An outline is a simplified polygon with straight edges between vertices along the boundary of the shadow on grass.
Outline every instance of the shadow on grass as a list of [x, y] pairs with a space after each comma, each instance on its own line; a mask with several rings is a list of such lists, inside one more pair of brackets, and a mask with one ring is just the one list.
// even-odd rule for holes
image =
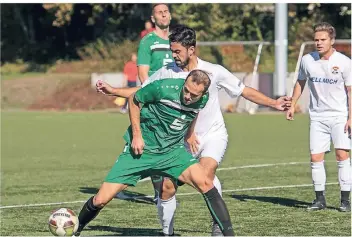
[[[294, 199], [285, 198], [279, 197], [257, 196], [241, 195], [240, 195], [228, 195], [231, 197], [240, 201], [242, 201], [244, 202], [248, 200], [256, 200], [261, 202], [265, 202], [269, 203], [276, 204], [289, 207], [302, 208], [306, 209], [309, 205], [313, 204], [312, 203], [301, 201]], [[330, 206], [327, 206], [327, 209], [334, 210], [338, 210], [338, 208]]]
[[[101, 235], [96, 235], [99, 236], [149, 236], [162, 236], [162, 234], [161, 229], [143, 228], [121, 228], [117, 227], [105, 226], [95, 225], [97, 226], [89, 226], [88, 225], [87, 230], [100, 231], [111, 232], [111, 234]], [[191, 230], [179, 229], [175, 229], [175, 235], [173, 236], [182, 236], [179, 234], [177, 234], [178, 231], [185, 232], [199, 233], [197, 231]]]
[[[151, 197], [141, 193], [125, 190], [118, 194], [118, 195], [115, 199], [125, 200], [128, 201], [138, 203], [147, 204], [151, 204], [155, 205], [155, 204], [152, 197], [151, 199]], [[80, 187], [80, 192], [82, 193], [95, 195], [98, 191], [98, 189], [97, 188], [85, 187]]]

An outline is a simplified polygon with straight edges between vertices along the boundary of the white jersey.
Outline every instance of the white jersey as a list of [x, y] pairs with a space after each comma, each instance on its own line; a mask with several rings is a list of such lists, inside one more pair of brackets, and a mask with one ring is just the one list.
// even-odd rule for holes
[[308, 85], [310, 92], [310, 102], [309, 111], [311, 120], [321, 120], [329, 117], [348, 116], [348, 100], [346, 86], [351, 86], [352, 82], [351, 65], [351, 60], [346, 56], [336, 51], [327, 60], [321, 60], [318, 52], [313, 52], [304, 56], [301, 63], [298, 80], [308, 80]]
[[[210, 133], [221, 133], [227, 135], [227, 133], [224, 121], [219, 102], [218, 93], [219, 89], [225, 89], [230, 96], [240, 96], [245, 86], [238, 78], [222, 66], [204, 61], [198, 58], [198, 64], [196, 69], [204, 70], [209, 73], [211, 84], [209, 88], [209, 99], [204, 109], [202, 109], [198, 115], [195, 131], [198, 137], [202, 137]], [[170, 78], [186, 78], [189, 72], [184, 72], [173, 63], [168, 66], [163, 67], [146, 80], [142, 86], [144, 86], [155, 80]]]

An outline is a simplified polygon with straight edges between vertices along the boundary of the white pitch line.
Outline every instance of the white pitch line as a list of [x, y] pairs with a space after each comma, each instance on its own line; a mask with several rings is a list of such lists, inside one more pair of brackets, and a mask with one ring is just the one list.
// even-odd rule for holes
[[[287, 188], [308, 187], [312, 186], [312, 184], [299, 184], [301, 185], [296, 185], [276, 186], [261, 187], [249, 188], [238, 189], [228, 190], [222, 190], [223, 193], [235, 192], [248, 191], [261, 190], [265, 190]], [[22, 208], [27, 207], [50, 206], [55, 205], [69, 204], [82, 203], [86, 202], [86, 200], [81, 200], [83, 201], [60, 202], [54, 203], [48, 203], [32, 204], [18, 205], [4, 206], [0, 206], [0, 210], [1, 209]], [[187, 196], [199, 194], [198, 192], [192, 192], [190, 193], [182, 193], [176, 195], [178, 196]], [[141, 197], [136, 197], [131, 199], [146, 198], [144, 197], [151, 198], [155, 196], [153, 196], [139, 196]], [[339, 184], [336, 182], [334, 183], [326, 183], [326, 185], [334, 185]]]
[[70, 204], [86, 202], [87, 201], [71, 201], [69, 202], [64, 202], [48, 203], [31, 204], [16, 205], [6, 206], [0, 206], [0, 209], [19, 208], [26, 207], [31, 207], [46, 206], [59, 205], [66, 204]]
[[[238, 189], [226, 190], [222, 190], [223, 193], [236, 192], [246, 191], [263, 190], [277, 189], [284, 188], [292, 188], [303, 187], [307, 187], [314, 186], [311, 184], [302, 184], [300, 185], [293, 185], [275, 186], [262, 187], [248, 188]], [[177, 196], [187, 196], [192, 195], [199, 194], [199, 192], [194, 192], [190, 193], [185, 193], [177, 194]], [[335, 185], [339, 183], [335, 182], [333, 183], [326, 183], [326, 185]], [[155, 197], [153, 196], [147, 196], [150, 197]]]
[[[264, 164], [252, 165], [238, 166], [223, 168], [218, 168], [217, 171], [228, 170], [242, 169], [251, 168], [269, 167], [276, 166], [296, 165], [305, 164], [309, 164], [309, 162], [289, 162], [287, 163], [282, 163]], [[140, 182], [144, 182], [150, 180], [150, 176], [139, 181]], [[329, 161], [324, 161], [327, 162]]]
[[250, 165], [233, 167], [221, 168], [217, 169], [217, 171], [228, 170], [240, 169], [253, 168], [265, 167], [280, 166], [293, 165], [308, 164], [308, 162], [289, 162], [287, 163], [280, 163], [270, 164], [266, 164]]

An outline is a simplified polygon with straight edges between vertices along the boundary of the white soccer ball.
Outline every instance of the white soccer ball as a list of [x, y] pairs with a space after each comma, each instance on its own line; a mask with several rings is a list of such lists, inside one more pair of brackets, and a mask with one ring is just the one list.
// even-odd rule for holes
[[54, 235], [57, 236], [72, 236], [74, 232], [76, 232], [78, 228], [79, 223], [77, 215], [70, 209], [66, 208], [61, 208], [52, 212], [52, 214], [50, 215], [48, 223], [50, 232]]

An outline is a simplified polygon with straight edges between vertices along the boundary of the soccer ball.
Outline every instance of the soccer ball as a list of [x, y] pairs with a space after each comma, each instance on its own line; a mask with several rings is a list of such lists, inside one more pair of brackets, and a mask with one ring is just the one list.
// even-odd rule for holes
[[77, 215], [71, 210], [67, 208], [59, 208], [61, 209], [54, 210], [50, 216], [48, 221], [49, 229], [52, 234], [56, 236], [72, 236], [74, 232], [76, 232], [78, 228], [79, 221]]

